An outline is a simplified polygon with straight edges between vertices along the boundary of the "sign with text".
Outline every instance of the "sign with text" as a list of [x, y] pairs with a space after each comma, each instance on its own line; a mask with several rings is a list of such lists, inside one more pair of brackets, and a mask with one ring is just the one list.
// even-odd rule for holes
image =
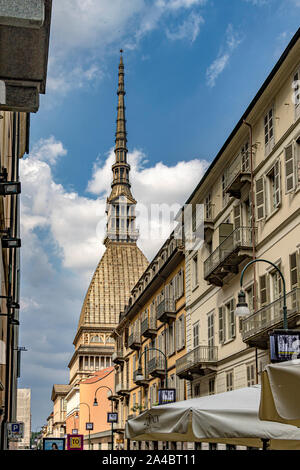
[[176, 390], [174, 389], [160, 389], [158, 392], [158, 400], [160, 405], [170, 403], [172, 403], [176, 401]]
[[78, 429], [72, 429], [72, 434], [74, 435], [78, 434]]
[[68, 434], [67, 437], [67, 450], [83, 450], [84, 436], [82, 435], [77, 434], [77, 435]]
[[89, 430], [93, 430], [93, 423], [91, 422], [87, 422], [86, 425], [86, 430], [91, 431]]
[[24, 435], [24, 423], [22, 422], [17, 422], [13, 423], [8, 423], [7, 426], [8, 439], [14, 439], [19, 440], [23, 439]]
[[279, 362], [288, 361], [300, 358], [300, 330], [274, 330], [270, 335], [270, 354], [271, 362]]
[[118, 421], [118, 413], [112, 412], [108, 412], [107, 415], [107, 422], [110, 423], [117, 423]]

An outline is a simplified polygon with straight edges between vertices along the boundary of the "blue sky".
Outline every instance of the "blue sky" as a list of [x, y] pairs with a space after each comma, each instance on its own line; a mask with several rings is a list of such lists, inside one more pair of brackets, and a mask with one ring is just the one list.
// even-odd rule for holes
[[[91, 276], [103, 252], [104, 216], [104, 203], [110, 185], [117, 101], [117, 76], [120, 48], [124, 48], [127, 132], [133, 194], [141, 203], [163, 202], [183, 204], [273, 67], [299, 25], [300, 0], [100, 0], [54, 0], [47, 86], [47, 94], [42, 96], [39, 112], [31, 117], [31, 152], [21, 163], [22, 189], [22, 301], [20, 343], [30, 350], [23, 354], [22, 373], [18, 386], [32, 388], [33, 429], [44, 424], [51, 410], [51, 393], [52, 383], [68, 383], [68, 364], [73, 351], [73, 341], [84, 295]], [[149, 259], [153, 257], [162, 240], [147, 241], [141, 237], [139, 244]]]

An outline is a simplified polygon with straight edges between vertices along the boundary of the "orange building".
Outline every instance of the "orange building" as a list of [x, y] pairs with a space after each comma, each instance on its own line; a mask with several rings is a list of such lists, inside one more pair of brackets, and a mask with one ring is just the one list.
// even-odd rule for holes
[[[107, 424], [107, 413], [112, 411], [113, 401], [109, 399], [111, 394], [110, 390], [114, 391], [114, 367], [108, 367], [91, 375], [88, 379], [82, 381], [71, 389], [66, 397], [67, 406], [66, 425], [66, 434], [72, 434], [73, 429], [77, 429], [79, 434], [84, 434], [84, 448], [87, 450], [103, 450], [111, 448], [111, 424]], [[89, 431], [86, 428], [86, 423], [93, 423], [93, 429]], [[95, 396], [97, 400], [98, 406], [94, 406]]]

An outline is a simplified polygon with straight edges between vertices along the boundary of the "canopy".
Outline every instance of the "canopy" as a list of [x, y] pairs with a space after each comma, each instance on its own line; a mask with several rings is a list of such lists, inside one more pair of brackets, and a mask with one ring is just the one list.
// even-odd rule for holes
[[300, 359], [275, 364], [270, 364], [265, 367], [262, 376], [262, 388], [259, 412], [259, 418], [263, 420], [274, 421], [300, 427], [300, 402], [299, 398], [300, 384]]
[[252, 387], [243, 388], [228, 392], [173, 403], [165, 405], [156, 406], [144, 412], [135, 418], [127, 421], [125, 433], [127, 438], [137, 440], [202, 442], [219, 443], [257, 447], [262, 447], [262, 439], [269, 439], [269, 449], [300, 449], [300, 430], [290, 425], [259, 420], [258, 413], [260, 399], [261, 387], [257, 385]]

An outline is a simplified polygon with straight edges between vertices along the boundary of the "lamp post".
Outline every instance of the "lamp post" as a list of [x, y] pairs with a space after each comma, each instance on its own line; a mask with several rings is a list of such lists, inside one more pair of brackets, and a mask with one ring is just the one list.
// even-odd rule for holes
[[167, 367], [167, 358], [166, 356], [160, 349], [156, 348], [148, 348], [150, 349], [145, 349], [139, 356], [139, 366], [137, 371], [136, 380], [138, 380], [140, 381], [144, 379], [142, 372], [142, 368], [141, 359], [143, 355], [144, 354], [148, 351], [153, 350], [157, 351], [162, 354], [163, 354], [165, 361], [165, 383], [166, 389], [168, 388], [168, 384]]
[[[79, 405], [79, 406], [82, 405], [82, 404], [87, 406], [89, 410], [89, 423], [90, 421], [90, 406], [88, 404], [84, 402], [80, 402]], [[91, 445], [90, 436], [90, 428], [89, 431], [89, 451], [90, 449], [90, 443]]]
[[286, 292], [286, 285], [284, 277], [280, 270], [275, 264], [270, 261], [263, 259], [256, 259], [249, 262], [243, 269], [241, 273], [240, 284], [241, 289], [238, 295], [238, 302], [236, 307], [235, 314], [242, 317], [250, 314], [248, 306], [245, 299], [245, 293], [242, 287], [243, 285], [243, 277], [245, 272], [248, 267], [254, 263], [259, 262], [264, 262], [269, 264], [273, 266], [277, 271], [280, 275], [283, 283], [283, 329], [286, 330], [288, 329], [287, 318]]
[[[104, 388], [109, 390], [112, 396], [113, 394], [112, 390], [110, 387], [106, 386], [101, 386], [96, 389], [95, 393], [93, 406], [98, 406], [98, 404], [97, 400], [96, 395], [98, 391], [99, 390]], [[113, 422], [111, 422], [111, 450], [113, 450], [114, 443], [113, 432]], [[113, 414], [113, 400], [111, 400], [111, 410]]]

